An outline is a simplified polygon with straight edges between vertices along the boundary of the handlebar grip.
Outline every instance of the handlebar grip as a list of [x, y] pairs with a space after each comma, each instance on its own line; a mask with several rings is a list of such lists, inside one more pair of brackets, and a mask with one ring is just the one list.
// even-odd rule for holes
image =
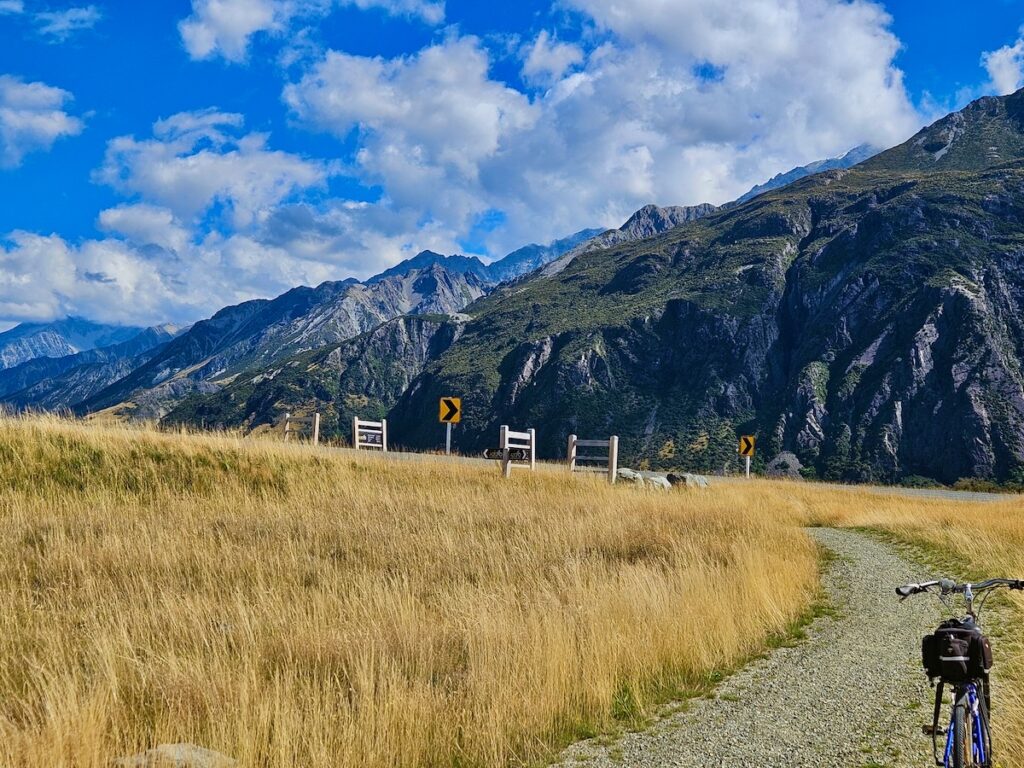
[[1024, 591], [1024, 580], [1018, 580], [1010, 585], [1010, 589]]
[[919, 589], [916, 585], [906, 585], [908, 586], [897, 587], [895, 591], [896, 591], [897, 595], [904, 598], [908, 597], [917, 593]]

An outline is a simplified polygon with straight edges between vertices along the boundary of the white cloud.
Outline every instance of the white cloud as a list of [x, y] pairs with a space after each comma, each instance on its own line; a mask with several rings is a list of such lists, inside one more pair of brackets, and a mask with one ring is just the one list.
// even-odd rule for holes
[[9, 75], [0, 75], [0, 167], [13, 167], [20, 164], [25, 154], [37, 150], [48, 150], [59, 138], [77, 135], [84, 129], [82, 121], [65, 111], [66, 104], [72, 99], [71, 94], [64, 90], [39, 82], [27, 83], [20, 79]]
[[987, 70], [989, 77], [989, 89], [999, 95], [1009, 95], [1024, 86], [1024, 28], [1021, 28], [1021, 35], [1014, 44], [1005, 46], [994, 51], [983, 53], [982, 58], [982, 65]]
[[570, 0], [597, 28], [597, 39], [582, 61], [546, 34], [533, 42], [534, 64], [524, 75], [548, 74], [547, 91], [531, 98], [489, 78], [489, 55], [477, 39], [452, 37], [413, 56], [386, 60], [329, 52], [283, 94], [298, 119], [348, 139], [356, 130], [355, 170], [365, 182], [381, 186], [391, 209], [416, 211], [438, 233], [457, 243], [490, 210], [504, 211], [507, 221], [487, 242], [494, 255], [530, 241], [541, 241], [590, 225], [617, 225], [643, 203], [684, 204], [728, 201], [778, 172], [867, 142], [888, 147], [908, 137], [921, 125], [893, 61], [900, 45], [881, 6], [861, 0], [744, 0], [725, 6], [694, 0]]
[[24, 4], [22, 0], [0, 0], [0, 15], [11, 14], [20, 14], [24, 12]]
[[550, 80], [557, 80], [562, 78], [568, 70], [580, 64], [584, 59], [584, 52], [578, 45], [560, 42], [554, 39], [546, 30], [542, 30], [532, 45], [527, 47], [524, 52], [523, 76], [528, 80], [544, 82]]
[[130, 136], [119, 137], [109, 142], [103, 166], [96, 173], [97, 180], [109, 184], [123, 193], [139, 195], [146, 200], [168, 209], [180, 221], [191, 221], [216, 206], [223, 206], [229, 214], [232, 227], [247, 227], [259, 216], [296, 193], [325, 184], [330, 171], [324, 164], [307, 160], [292, 154], [269, 149], [267, 135], [259, 133], [239, 135], [242, 122], [241, 115], [207, 111], [178, 114], [154, 124], [154, 138], [140, 141]]
[[380, 9], [392, 15], [418, 17], [428, 24], [440, 24], [444, 19], [445, 6], [443, 0], [192, 0], [192, 14], [178, 25], [186, 50], [193, 59], [205, 59], [220, 56], [229, 61], [240, 62], [246, 59], [251, 38], [260, 33], [279, 35], [289, 30], [291, 23], [297, 19], [322, 17], [330, 13], [335, 6], [353, 6], [363, 10]]
[[62, 42], [69, 38], [74, 33], [92, 28], [101, 20], [102, 14], [94, 5], [82, 7], [73, 7], [61, 11], [36, 13], [34, 18], [39, 26], [39, 31], [42, 35], [50, 37], [55, 42]]
[[191, 239], [190, 234], [169, 209], [144, 203], [124, 205], [102, 211], [99, 216], [98, 225], [104, 231], [122, 235], [129, 240], [140, 245], [155, 245], [174, 252], [184, 253]]
[[285, 88], [284, 99], [298, 116], [343, 138], [358, 126], [363, 139], [355, 161], [367, 181], [384, 184], [388, 200], [399, 209], [415, 209], [456, 229], [465, 226], [480, 206], [475, 197], [482, 183], [481, 174], [507, 145], [510, 137], [529, 129], [539, 115], [526, 96], [488, 78], [489, 58], [475, 38], [462, 38], [429, 47], [413, 57], [390, 60], [354, 56], [332, 51], [300, 82]]

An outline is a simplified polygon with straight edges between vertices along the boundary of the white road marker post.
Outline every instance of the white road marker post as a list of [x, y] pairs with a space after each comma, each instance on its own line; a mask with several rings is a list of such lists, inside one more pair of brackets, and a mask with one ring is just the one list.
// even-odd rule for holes
[[446, 447], [445, 452], [446, 456], [450, 456], [451, 452], [452, 432], [453, 426], [452, 422], [447, 422], [446, 427]]
[[508, 436], [509, 429], [507, 425], [501, 425], [500, 430], [500, 446], [502, 450], [502, 471], [505, 478], [511, 477], [511, 473], [512, 465], [509, 457]]

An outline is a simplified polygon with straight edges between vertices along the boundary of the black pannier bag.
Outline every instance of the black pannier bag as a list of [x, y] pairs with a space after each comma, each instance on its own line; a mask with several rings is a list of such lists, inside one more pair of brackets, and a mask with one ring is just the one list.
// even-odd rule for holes
[[942, 623], [933, 634], [925, 636], [922, 641], [922, 662], [929, 679], [939, 679], [954, 684], [986, 679], [992, 666], [992, 654], [990, 642], [973, 621], [967, 620], [950, 619]]

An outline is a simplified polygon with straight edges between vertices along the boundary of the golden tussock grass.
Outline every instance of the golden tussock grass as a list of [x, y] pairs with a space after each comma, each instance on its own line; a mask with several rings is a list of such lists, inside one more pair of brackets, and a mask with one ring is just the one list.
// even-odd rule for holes
[[193, 742], [234, 756], [243, 766], [497, 766], [542, 761], [560, 744], [648, 712], [661, 697], [698, 687], [767, 645], [806, 611], [817, 581], [818, 553], [797, 525], [805, 509], [783, 488], [752, 497], [741, 487], [705, 493], [654, 493], [577, 478], [549, 469], [503, 481], [495, 469], [442, 461], [402, 462], [223, 437], [176, 436], [36, 418], [0, 421], [0, 766], [108, 766], [111, 759], [167, 742]]

